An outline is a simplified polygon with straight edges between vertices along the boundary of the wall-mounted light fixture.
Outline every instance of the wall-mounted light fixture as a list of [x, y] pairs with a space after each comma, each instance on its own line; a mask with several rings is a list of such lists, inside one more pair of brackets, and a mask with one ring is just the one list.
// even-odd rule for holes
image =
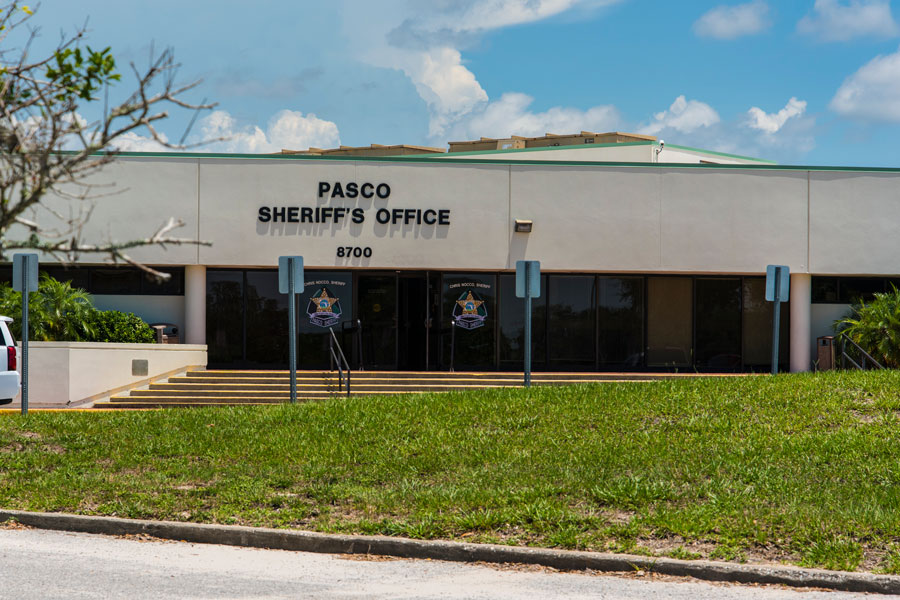
[[532, 233], [533, 224], [532, 220], [526, 220], [516, 219], [515, 222], [514, 231], [517, 233]]

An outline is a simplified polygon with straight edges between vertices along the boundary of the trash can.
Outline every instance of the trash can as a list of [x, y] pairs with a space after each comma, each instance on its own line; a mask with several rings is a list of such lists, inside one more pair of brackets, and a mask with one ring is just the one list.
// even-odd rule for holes
[[179, 342], [177, 325], [170, 323], [154, 323], [149, 325], [155, 330], [157, 343], [164, 344], [178, 344]]
[[831, 370], [835, 368], [835, 336], [823, 336], [817, 338], [817, 370], [823, 371], [826, 370]]

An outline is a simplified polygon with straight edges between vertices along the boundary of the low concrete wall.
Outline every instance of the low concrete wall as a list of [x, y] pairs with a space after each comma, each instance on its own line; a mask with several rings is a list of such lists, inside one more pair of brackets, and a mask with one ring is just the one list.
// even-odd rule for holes
[[[140, 384], [152, 378], [192, 367], [204, 368], [207, 363], [207, 345], [68, 342], [29, 342], [29, 405], [63, 406], [81, 403], [127, 387]], [[21, 371], [21, 358], [18, 366]]]

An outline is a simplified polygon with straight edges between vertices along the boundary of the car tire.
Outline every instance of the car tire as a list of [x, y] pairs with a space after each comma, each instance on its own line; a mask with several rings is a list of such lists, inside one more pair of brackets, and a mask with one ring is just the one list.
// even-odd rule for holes
[[7, 399], [0, 399], [0, 405], [3, 405], [12, 403], [13, 399], [11, 398]]

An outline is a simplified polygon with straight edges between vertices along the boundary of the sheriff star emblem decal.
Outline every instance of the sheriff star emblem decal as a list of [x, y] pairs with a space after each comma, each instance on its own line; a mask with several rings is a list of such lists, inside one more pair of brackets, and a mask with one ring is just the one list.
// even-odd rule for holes
[[467, 297], [463, 299], [457, 300], [457, 304], [461, 307], [463, 315], [478, 315], [478, 309], [484, 301], [475, 299], [471, 291], [469, 291]]
[[337, 300], [337, 298], [329, 297], [327, 291], [323, 287], [320, 296], [310, 298], [316, 308], [316, 312], [332, 312], [332, 306]]

